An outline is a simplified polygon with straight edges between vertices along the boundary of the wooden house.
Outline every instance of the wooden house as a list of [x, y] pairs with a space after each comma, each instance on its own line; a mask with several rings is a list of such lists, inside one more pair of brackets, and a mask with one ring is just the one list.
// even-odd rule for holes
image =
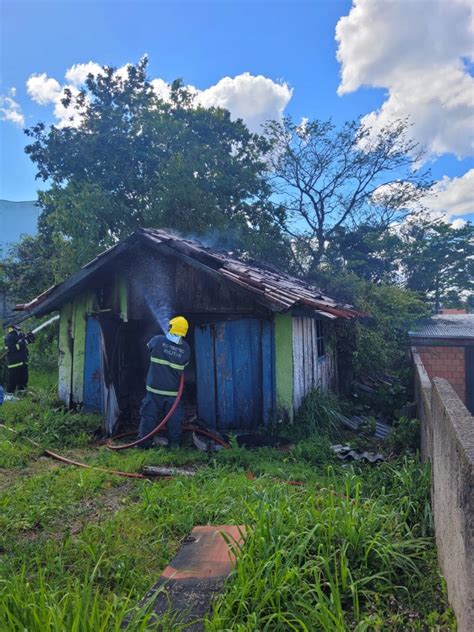
[[194, 413], [209, 426], [223, 431], [243, 429], [250, 430], [279, 416], [291, 416], [311, 389], [337, 389], [336, 353], [329, 342], [332, 325], [338, 319], [350, 319], [358, 315], [351, 307], [339, 304], [304, 282], [260, 264], [249, 263], [162, 230], [140, 229], [90, 262], [64, 282], [49, 289], [26, 305], [16, 306], [23, 312], [17, 320], [59, 312], [59, 397], [69, 406], [82, 406], [84, 410], [103, 413], [108, 434], [115, 430], [118, 410], [122, 423], [136, 421], [139, 404], [143, 395], [148, 359], [146, 344], [150, 337], [165, 328], [169, 318], [177, 314], [183, 314], [191, 324], [187, 339], [192, 351], [192, 359], [185, 373], [185, 401], [190, 415]]

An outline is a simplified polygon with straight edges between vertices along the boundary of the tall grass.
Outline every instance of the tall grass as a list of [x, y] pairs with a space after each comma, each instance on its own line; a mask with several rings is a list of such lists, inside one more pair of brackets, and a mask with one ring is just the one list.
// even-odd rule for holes
[[[411, 456], [373, 468], [357, 464], [344, 468], [332, 458], [329, 448], [333, 401], [313, 393], [304, 408], [308, 427], [301, 431], [319, 430], [289, 453], [271, 449], [249, 450], [234, 448], [211, 456], [186, 450], [172, 451], [158, 450], [115, 453], [99, 447], [86, 447], [85, 440], [97, 421], [91, 416], [64, 412], [51, 393], [39, 392], [0, 409], [6, 423], [48, 445], [67, 445], [70, 456], [104, 467], [138, 472], [144, 464], [197, 465], [197, 476], [161, 482], [124, 481], [93, 470], [84, 471], [47, 461], [20, 436], [15, 438], [0, 429], [0, 463], [9, 468], [0, 473], [0, 630], [33, 632], [73, 630], [80, 632], [130, 630], [180, 630], [180, 622], [172, 615], [157, 622], [149, 611], [136, 606], [196, 524], [244, 524], [251, 527], [235, 571], [206, 624], [207, 631], [358, 630], [447, 630], [455, 627], [442, 590], [436, 561], [429, 496], [430, 471]], [[286, 484], [291, 480], [304, 481], [304, 486], [296, 487]]]
[[341, 406], [337, 396], [330, 392], [324, 392], [316, 388], [308, 394], [304, 399], [293, 422], [288, 426], [288, 430], [292, 438], [303, 439], [310, 437], [315, 434], [324, 435], [329, 435], [334, 438], [338, 437], [341, 431], [341, 425], [339, 419], [339, 415], [341, 411]]
[[[346, 478], [343, 491], [336, 491], [336, 485], [331, 484], [298, 508], [290, 508], [284, 498], [262, 498], [257, 506], [246, 507], [252, 517], [253, 531], [240, 555], [234, 577], [226, 595], [220, 599], [208, 624], [208, 630], [238, 630], [299, 631], [368, 629], [372, 611], [381, 614], [385, 624], [380, 629], [392, 629], [388, 603], [394, 600], [416, 609], [427, 595], [420, 595], [424, 577], [433, 576], [430, 569], [432, 540], [417, 537], [410, 525], [414, 516], [399, 511], [390, 494], [383, 491], [369, 498], [363, 496], [361, 479], [354, 475]], [[399, 480], [399, 486], [411, 485], [410, 479]]]
[[27, 573], [24, 567], [17, 576], [7, 580], [0, 580], [0, 594], [2, 601], [0, 608], [0, 629], [4, 632], [16, 632], [23, 630], [31, 632], [118, 632], [123, 629], [138, 632], [153, 629], [158, 631], [167, 632], [171, 630], [178, 632], [184, 628], [173, 614], [157, 617], [151, 610], [152, 601], [139, 606], [131, 595], [116, 595], [102, 590], [95, 580], [100, 566], [100, 560], [83, 582], [65, 577], [64, 586], [58, 587], [48, 582], [44, 571], [40, 569], [34, 585], [28, 581]]

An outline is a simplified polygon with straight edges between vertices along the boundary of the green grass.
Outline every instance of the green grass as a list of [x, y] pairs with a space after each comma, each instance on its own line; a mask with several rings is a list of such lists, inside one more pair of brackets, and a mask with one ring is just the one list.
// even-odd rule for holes
[[[0, 421], [21, 432], [17, 437], [0, 428], [0, 583], [0, 627], [1, 631], [118, 631], [128, 615], [128, 630], [180, 630], [179, 621], [170, 614], [157, 622], [150, 613], [137, 607], [139, 600], [154, 583], [195, 524], [247, 524], [251, 529], [234, 574], [206, 622], [207, 631], [366, 630], [455, 630], [452, 614], [447, 605], [436, 561], [429, 496], [430, 472], [413, 457], [400, 458], [374, 469], [369, 466], [342, 467], [329, 452], [329, 439], [314, 434], [287, 453], [271, 449], [249, 450], [235, 448], [210, 456], [191, 450], [166, 451], [162, 449], [115, 453], [87, 443], [89, 434], [97, 425], [97, 417], [63, 412], [50, 390], [38, 388], [31, 397], [0, 407]], [[102, 467], [139, 471], [144, 464], [193, 464], [199, 471], [195, 477], [152, 482], [119, 478], [94, 470], [81, 470], [46, 459], [24, 439], [28, 435], [77, 459]], [[292, 479], [305, 482], [304, 488], [287, 485]]]

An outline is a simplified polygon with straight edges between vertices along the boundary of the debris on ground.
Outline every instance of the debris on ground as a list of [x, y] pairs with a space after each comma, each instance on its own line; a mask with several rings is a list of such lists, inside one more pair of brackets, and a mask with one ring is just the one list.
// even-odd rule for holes
[[375, 465], [384, 461], [384, 456], [380, 453], [376, 453], [376, 454], [365, 451], [361, 452], [354, 449], [349, 445], [342, 446], [344, 445], [336, 444], [338, 445], [332, 445], [331, 448], [338, 458], [345, 461], [363, 461]]
[[391, 387], [400, 382], [399, 378], [394, 376], [381, 374], [377, 376], [369, 376], [355, 380], [352, 383], [353, 388], [357, 391], [370, 394], [375, 394], [378, 389], [382, 387]]
[[[249, 449], [267, 447], [275, 448], [281, 451], [289, 451], [294, 447], [294, 443], [284, 438], [267, 434], [259, 433], [241, 433], [235, 435], [235, 440], [238, 447], [244, 447]], [[211, 440], [205, 439], [193, 433], [193, 442], [196, 448], [205, 452], [216, 452], [224, 447], [216, 443]], [[223, 439], [227, 442], [231, 441], [229, 436], [223, 435]]]
[[[348, 428], [356, 432], [360, 429], [363, 430], [365, 435], [367, 435], [366, 429], [372, 423], [372, 419], [368, 417], [363, 417], [355, 415], [348, 417], [342, 414], [338, 414], [339, 421]], [[392, 429], [390, 425], [379, 419], [376, 419], [373, 430], [373, 434], [376, 438], [385, 439], [390, 433]]]
[[149, 476], [158, 476], [156, 477], [165, 476], [167, 477], [172, 476], [181, 475], [190, 477], [195, 476], [196, 472], [197, 471], [184, 468], [173, 467], [151, 466], [145, 466], [141, 469], [143, 473]]
[[187, 624], [186, 629], [195, 632], [204, 630], [203, 620], [211, 610], [213, 600], [223, 589], [225, 581], [234, 568], [239, 549], [243, 543], [246, 526], [223, 525], [215, 526], [194, 526], [190, 535], [186, 538], [174, 559], [164, 570], [158, 581], [141, 601], [142, 606], [154, 599], [153, 610], [158, 616], [175, 612], [179, 618], [179, 624]]

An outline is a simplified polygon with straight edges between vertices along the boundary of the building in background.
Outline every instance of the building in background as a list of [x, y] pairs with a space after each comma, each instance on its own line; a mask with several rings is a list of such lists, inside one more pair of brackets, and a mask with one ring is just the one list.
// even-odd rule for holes
[[412, 349], [417, 352], [430, 379], [437, 377], [445, 378], [452, 386], [469, 411], [474, 415], [474, 314], [439, 314], [409, 332]]
[[0, 200], [0, 257], [4, 256], [9, 246], [19, 241], [21, 235], [36, 235], [38, 228], [38, 221], [40, 213], [40, 209], [36, 201], [23, 201], [17, 202], [5, 200]]

